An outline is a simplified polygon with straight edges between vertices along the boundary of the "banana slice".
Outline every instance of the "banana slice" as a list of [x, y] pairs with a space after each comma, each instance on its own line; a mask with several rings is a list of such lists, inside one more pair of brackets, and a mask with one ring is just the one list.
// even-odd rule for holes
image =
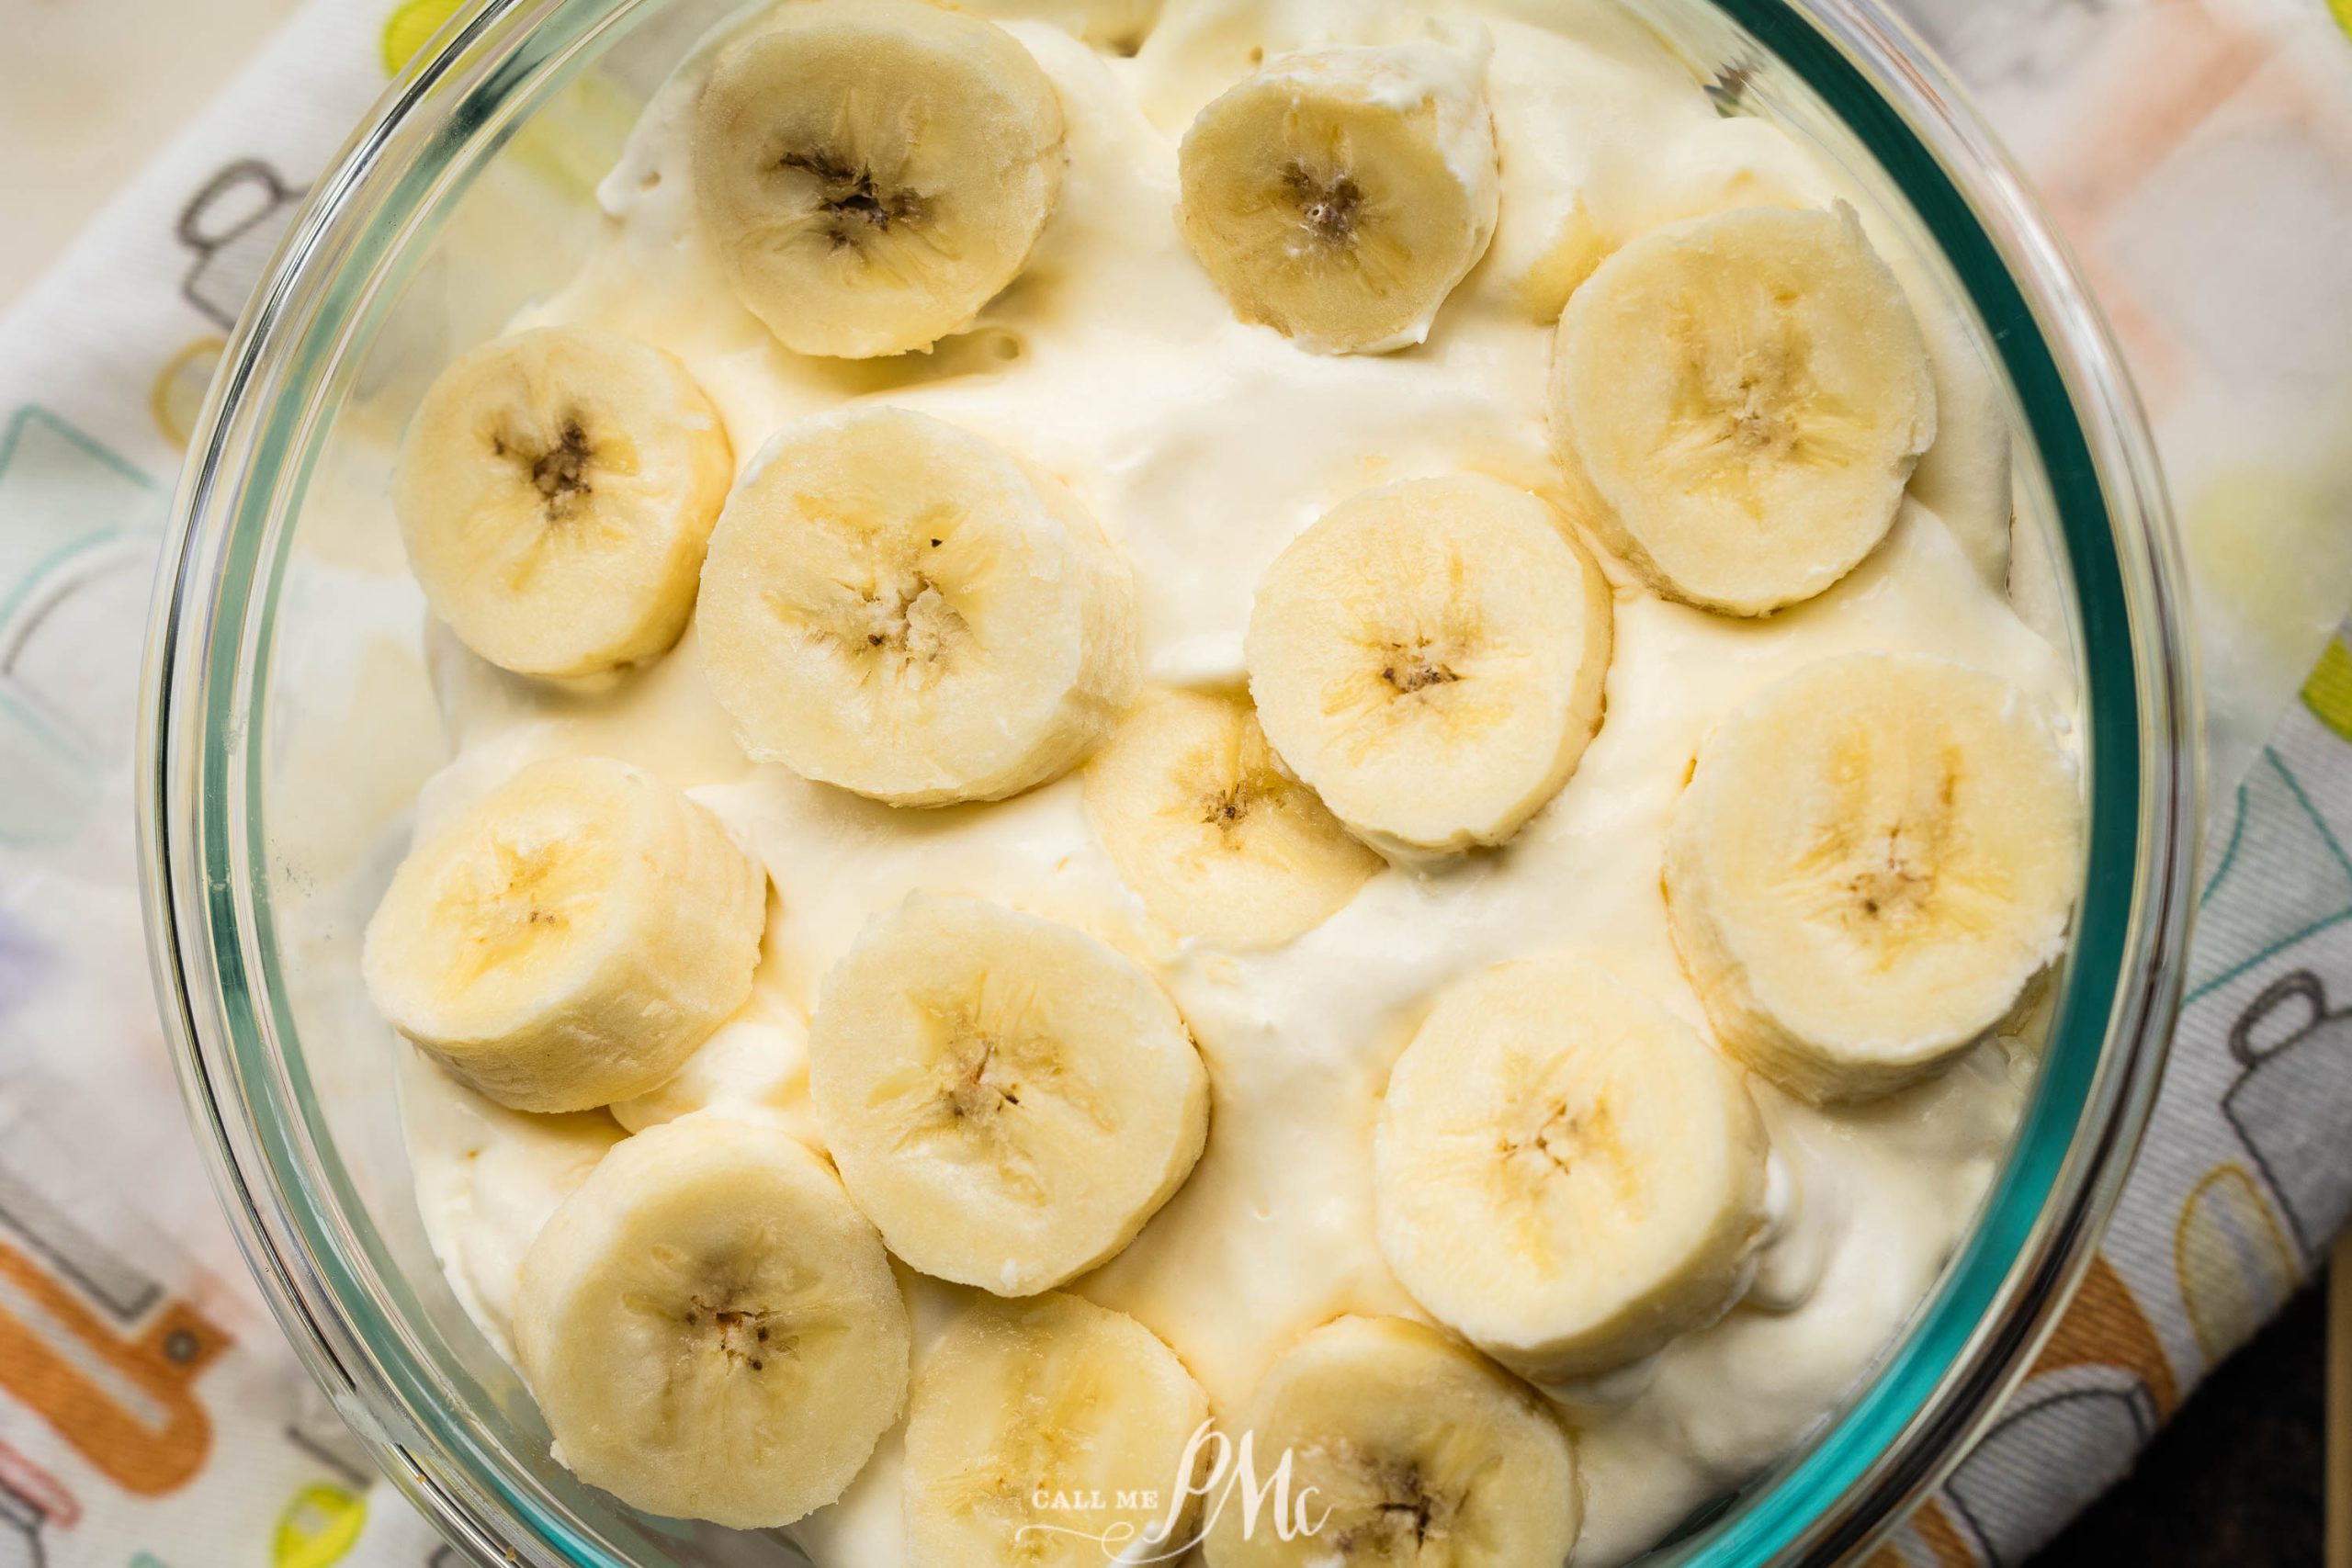
[[1928, 1075], [2005, 1021], [2063, 948], [2081, 872], [2082, 799], [2073, 761], [2038, 705], [1998, 677], [1924, 656], [1862, 654], [1812, 664], [1750, 700], [1707, 736], [1667, 839], [1664, 878], [1673, 940], [1724, 1045], [1784, 1088], [1816, 1103], [1883, 1094]]
[[524, 1258], [514, 1335], [520, 1367], [555, 1439], [554, 1457], [584, 1481], [646, 1512], [746, 1529], [783, 1526], [838, 1499], [905, 1405], [911, 1336], [905, 1304], [879, 1239], [820, 1160], [778, 1127], [700, 1112], [626, 1138], [557, 1210]]
[[1310, 1333], [1273, 1366], [1252, 1397], [1235, 1441], [1250, 1440], [1255, 1475], [1263, 1483], [1287, 1455], [1293, 1511], [1278, 1519], [1273, 1503], [1252, 1516], [1238, 1489], [1224, 1498], [1204, 1543], [1208, 1568], [1343, 1568], [1347, 1565], [1443, 1565], [1447, 1568], [1562, 1568], [1575, 1544], [1581, 1521], [1581, 1494], [1569, 1440], [1560, 1425], [1528, 1390], [1468, 1349], [1418, 1324], [1396, 1318], [1342, 1317]]
[[1538, 497], [1482, 477], [1459, 476], [1397, 483], [1345, 501], [1294, 540], [1261, 580], [1244, 650], [1264, 733], [1282, 758], [1359, 836], [1394, 853], [1501, 844], [1555, 794], [1574, 770], [1600, 721], [1611, 632], [1610, 589], [1598, 568]]
[[880, 407], [827, 415], [786, 428], [769, 442], [722, 513], [704, 571], [698, 627], [708, 679], [754, 759], [781, 761], [805, 776], [904, 807], [1003, 798], [1061, 773], [1080, 760], [1133, 699], [1139, 677], [1132, 580], [1125, 564], [1069, 491], [983, 439], [924, 414]]
[[1172, 1559], [1190, 1540], [1190, 1517], [1180, 1510], [1173, 1529], [1161, 1529], [1191, 1439], [1209, 1420], [1205, 1394], [1172, 1351], [1136, 1320], [1075, 1296], [1055, 1293], [1015, 1303], [983, 1300], [967, 1308], [924, 1360], [915, 1381], [908, 1428], [905, 1503], [911, 1568], [1100, 1568], [1124, 1543], [1127, 1561]]
[[414, 850], [397, 870], [366, 931], [361, 967], [371, 998], [393, 1026], [477, 1090], [516, 1111], [585, 1111], [659, 1086], [748, 996], [764, 928], [765, 872], [708, 810], [636, 768], [608, 759], [579, 758], [532, 763]]
[[994, 24], [916, 0], [797, 0], [720, 54], [696, 106], [691, 151], [700, 220], [735, 294], [788, 348], [803, 354], [860, 358], [922, 349], [963, 328], [1023, 269], [1060, 195], [1066, 161], [1062, 107], [1051, 81], [1017, 40]]
[[1314, 349], [1332, 353], [1382, 353], [1423, 342], [1441, 304], [1486, 252], [1497, 220], [1499, 180], [1492, 121], [1483, 93], [1486, 52], [1422, 39], [1398, 46], [1338, 48], [1283, 56], [1213, 102], [1198, 116], [1180, 147], [1181, 222], [1192, 250], [1241, 319], [1264, 323]]
[[1308, 788], [1287, 773], [1272, 751], [1247, 700], [1218, 694], [1156, 689], [1146, 693], [1086, 770], [1085, 801], [1094, 826], [1126, 885], [1139, 896], [1153, 917], [1183, 934], [1237, 948], [1277, 947], [1317, 925], [1346, 905], [1383, 862], [1350, 834]]
[[851, 1192], [899, 1257], [920, 1271], [1007, 1296], [1034, 1295], [1094, 1267], [1122, 1250], [1188, 1176], [1206, 1141], [1208, 1077], [1180, 1015], [1151, 977], [1097, 940], [1068, 927], [967, 897], [917, 894], [870, 923], [824, 982], [808, 1041], [810, 1085], [829, 1148]]
[[403, 439], [390, 490], [412, 567], [431, 607], [477, 655], [512, 671], [551, 679], [591, 675], [656, 657], [676, 641], [691, 613], [704, 549], [734, 472], [730, 445], [716, 410], [682, 366], [659, 349], [603, 329], [571, 326], [529, 331], [484, 344], [456, 359], [429, 387]]
[[1399, 1280], [1431, 1314], [1520, 1372], [1545, 1382], [1587, 1377], [1634, 1360], [1720, 1314], [1742, 1291], [1765, 1226], [1767, 1134], [1739, 1074], [1672, 1014], [1582, 959], [1511, 963], [1472, 976], [1446, 990], [1393, 1070], [1375, 1141], [1375, 1193], [1380, 1247]]
[[1564, 472], [1587, 491], [1593, 522], [1605, 541], [1668, 596], [1730, 615], [1758, 615], [1822, 592], [1859, 563], [1886, 534], [1914, 465], [1936, 434], [1935, 394], [1922, 334], [1894, 276], [1870, 248], [1850, 209], [1831, 212], [1754, 207], [1675, 223], [1623, 244], [1574, 292], [1559, 321], [1549, 395], [1555, 447]]

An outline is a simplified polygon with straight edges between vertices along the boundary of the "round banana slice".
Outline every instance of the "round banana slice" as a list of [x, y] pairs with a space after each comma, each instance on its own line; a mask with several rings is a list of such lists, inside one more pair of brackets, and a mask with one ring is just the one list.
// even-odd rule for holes
[[1727, 615], [1758, 615], [1820, 593], [1848, 573], [1886, 536], [1914, 466], [1937, 430], [1933, 380], [1921, 332], [1894, 275], [1871, 249], [1850, 208], [1834, 211], [1748, 208], [1672, 224], [1620, 247], [1574, 292], [1559, 321], [1549, 398], [1555, 446], [1563, 471], [1589, 491], [1592, 522], [1607, 543], [1666, 595]]
[[907, 1310], [879, 1239], [821, 1161], [779, 1127], [701, 1111], [624, 1139], [552, 1215], [523, 1260], [514, 1335], [519, 1365], [555, 1439], [554, 1457], [582, 1480], [648, 1513], [747, 1529], [783, 1526], [838, 1499], [905, 1406], [910, 1337]]
[[860, 358], [922, 349], [966, 326], [1023, 267], [1060, 194], [1066, 163], [1063, 113], [1054, 85], [1022, 44], [994, 24], [919, 0], [799, 0], [720, 53], [696, 107], [691, 154], [701, 224], [738, 299], [796, 353]]
[[923, 1361], [914, 1383], [907, 1436], [905, 1501], [910, 1568], [1102, 1568], [1108, 1553], [1125, 1549], [1121, 1561], [1172, 1561], [1190, 1539], [1191, 1510], [1178, 1509], [1173, 1529], [1163, 1529], [1192, 1438], [1209, 1420], [1205, 1394], [1170, 1348], [1135, 1319], [1072, 1295], [1053, 1293], [1018, 1303], [982, 1300], [967, 1308]]
[[1347, 831], [1309, 789], [1287, 773], [1270, 749], [1249, 702], [1237, 697], [1184, 691], [1148, 690], [1088, 767], [1084, 799], [1093, 823], [1125, 884], [1138, 895], [1153, 917], [1183, 934], [1243, 949], [1277, 947], [1319, 924], [1346, 904], [1384, 863]]
[[804, 776], [904, 807], [1002, 798], [1067, 772], [1107, 732], [1136, 694], [1139, 671], [1131, 573], [1093, 521], [1065, 489], [981, 438], [922, 413], [879, 407], [821, 417], [789, 427], [770, 440], [721, 515], [703, 573], [698, 628], [708, 679], [752, 758], [781, 761]]
[[2083, 803], [2074, 762], [2038, 705], [1998, 677], [1924, 656], [1861, 654], [1812, 664], [1751, 699], [1707, 736], [1667, 839], [1664, 876], [1673, 940], [1724, 1045], [1784, 1088], [1816, 1103], [1883, 1095], [1928, 1075], [2005, 1021], [2064, 947], [2081, 874]]
[[1310, 1333], [1273, 1366], [1252, 1397], [1234, 1441], [1250, 1440], [1255, 1476], [1262, 1483], [1288, 1457], [1291, 1511], [1277, 1517], [1274, 1494], [1253, 1517], [1237, 1486], [1218, 1509], [1204, 1542], [1208, 1568], [1385, 1568], [1441, 1563], [1449, 1568], [1562, 1568], [1575, 1544], [1581, 1521], [1581, 1494], [1567, 1434], [1531, 1392], [1468, 1349], [1418, 1324], [1396, 1318], [1342, 1317]]
[[1204, 107], [1186, 135], [1180, 151], [1181, 222], [1193, 251], [1241, 320], [1264, 323], [1319, 352], [1379, 354], [1423, 342], [1443, 300], [1485, 253], [1496, 223], [1500, 180], [1491, 118], [1483, 95], [1483, 56], [1426, 39], [1396, 46], [1339, 48], [1283, 56]]
[[810, 1086], [828, 1145], [848, 1188], [896, 1255], [920, 1271], [1007, 1296], [1027, 1296], [1064, 1282], [1116, 1255], [1184, 1181], [1205, 1144], [1208, 1077], [1179, 1013], [1149, 976], [1098, 941], [1069, 927], [967, 897], [917, 894], [870, 923], [824, 982], [808, 1042]]
[[582, 758], [532, 763], [414, 850], [397, 870], [366, 931], [361, 967], [371, 998], [395, 1028], [480, 1092], [514, 1110], [550, 1112], [585, 1110], [654, 1089], [749, 996], [765, 921], [765, 872], [708, 810], [638, 769], [609, 759]]
[[456, 359], [429, 387], [405, 435], [391, 479], [390, 496], [413, 571], [432, 609], [479, 656], [511, 671], [550, 679], [591, 675], [657, 657], [676, 641], [690, 615], [706, 544], [734, 473], [729, 442], [716, 410], [682, 366], [662, 350], [602, 329], [569, 326], [528, 331], [482, 344]]
[[1670, 1012], [1581, 959], [1515, 962], [1473, 976], [1446, 990], [1392, 1071], [1375, 1144], [1375, 1193], [1380, 1247], [1399, 1280], [1431, 1314], [1517, 1371], [1544, 1382], [1587, 1377], [1634, 1360], [1720, 1314], [1743, 1289], [1766, 1223], [1767, 1134], [1739, 1074]]
[[1393, 484], [1351, 497], [1294, 539], [1261, 581], [1244, 649], [1252, 691], [1266, 735], [1283, 760], [1359, 836], [1395, 853], [1504, 843], [1563, 786], [1600, 724], [1611, 635], [1610, 590], [1600, 571], [1541, 499], [1488, 479], [1460, 476]]

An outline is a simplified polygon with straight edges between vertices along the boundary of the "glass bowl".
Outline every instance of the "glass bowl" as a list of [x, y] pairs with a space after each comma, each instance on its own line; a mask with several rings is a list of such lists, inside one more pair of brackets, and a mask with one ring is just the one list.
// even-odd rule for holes
[[[556, 1466], [530, 1398], [461, 1311], [433, 1259], [414, 1203], [392, 1090], [393, 1054], [357, 980], [358, 933], [405, 842], [401, 814], [440, 754], [418, 641], [424, 619], [383, 499], [392, 444], [431, 375], [567, 275], [596, 231], [593, 191], [651, 88], [736, 0], [495, 0], [447, 29], [395, 85], [309, 198], [227, 352], [194, 441], [162, 574], [148, 654], [141, 827], [151, 952], [192, 1121], [250, 1266], [308, 1367], [397, 1485], [479, 1562], [591, 1565], [801, 1561], [782, 1537], [741, 1536], [633, 1515]], [[1856, 0], [1626, 0], [1729, 112], [1775, 119], [1868, 192], [1996, 355], [2011, 415], [2021, 524], [2046, 549], [2080, 681], [2089, 802], [2086, 888], [2045, 1053], [2014, 1144], [1966, 1240], [1901, 1336], [1803, 1450], [1690, 1519], [1645, 1562], [1717, 1564], [1831, 1562], [1865, 1544], [1951, 1464], [2025, 1366], [2089, 1258], [2144, 1123], [2176, 1005], [2196, 849], [2198, 745], [2180, 575], [2147, 433], [2098, 313], [2012, 172], [1943, 74], [1886, 16]]]

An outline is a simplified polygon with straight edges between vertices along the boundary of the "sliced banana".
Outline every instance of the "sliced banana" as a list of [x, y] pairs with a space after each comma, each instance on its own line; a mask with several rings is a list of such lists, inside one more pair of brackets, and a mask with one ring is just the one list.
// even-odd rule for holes
[[1431, 1314], [1521, 1373], [1547, 1382], [1587, 1377], [1634, 1360], [1720, 1314], [1741, 1292], [1765, 1225], [1767, 1134], [1739, 1074], [1675, 1016], [1585, 960], [1564, 957], [1509, 964], [1471, 976], [1445, 991], [1392, 1072], [1374, 1146], [1379, 1244], [1397, 1279]]
[[1012, 1297], [1037, 1293], [1097, 1266], [1122, 1249], [1187, 1178], [1206, 1140], [1208, 1077], [1178, 1011], [1149, 976], [1095, 939], [1066, 926], [967, 897], [917, 894], [870, 923], [825, 980], [808, 1038], [810, 1085], [829, 1148], [851, 1192], [898, 1256], [919, 1271]]
[[1748, 208], [1674, 223], [1623, 244], [1573, 293], [1559, 321], [1549, 394], [1555, 446], [1564, 472], [1582, 487], [1601, 537], [1667, 595], [1725, 614], [1758, 615], [1822, 592], [1857, 565], [1886, 534], [1915, 464], [1936, 434], [1935, 392], [1920, 329], [1893, 273], [1871, 249], [1852, 212]]
[[521, 1369], [555, 1439], [555, 1457], [582, 1480], [651, 1513], [750, 1529], [785, 1525], [838, 1499], [905, 1405], [910, 1338], [907, 1311], [881, 1243], [821, 1161], [778, 1127], [703, 1111], [624, 1139], [551, 1217], [523, 1261], [514, 1336]]
[[1192, 1438], [1209, 1419], [1205, 1394], [1170, 1348], [1135, 1319], [1072, 1295], [1053, 1293], [1020, 1303], [983, 1300], [967, 1306], [923, 1361], [914, 1382], [907, 1438], [905, 1498], [910, 1568], [1098, 1568], [1124, 1546], [1124, 1561], [1171, 1560], [1190, 1540], [1189, 1516], [1180, 1509], [1174, 1529], [1161, 1529]]
[[777, 433], [727, 504], [705, 565], [697, 626], [708, 679], [754, 759], [781, 761], [807, 777], [905, 807], [1003, 798], [1067, 771], [1107, 732], [1137, 689], [1138, 667], [1132, 575], [1069, 491], [983, 439], [930, 416], [888, 407], [821, 416]]
[[1541, 499], [1487, 478], [1461, 476], [1394, 484], [1351, 497], [1296, 537], [1261, 579], [1244, 650], [1264, 733], [1282, 758], [1361, 837], [1395, 853], [1503, 843], [1556, 793], [1573, 771], [1600, 722], [1611, 633], [1610, 590], [1599, 569]]
[[705, 547], [734, 472], [729, 442], [716, 410], [682, 366], [660, 349], [599, 328], [566, 326], [524, 332], [478, 346], [456, 360], [427, 389], [398, 455], [390, 491], [412, 567], [431, 607], [477, 655], [512, 671], [553, 679], [596, 674], [661, 655], [678, 638], [691, 613]]
[[696, 106], [691, 149], [701, 224], [738, 299], [796, 353], [858, 358], [922, 349], [970, 324], [981, 308], [1020, 273], [1057, 203], [1066, 170], [1063, 110], [1052, 83], [1021, 43], [993, 23], [916, 0], [796, 0], [720, 54]]
[[1396, 46], [1336, 48], [1283, 56], [1201, 110], [1180, 151], [1181, 220], [1189, 245], [1239, 317], [1272, 327], [1314, 350], [1336, 353], [1382, 353], [1423, 342], [1444, 299], [1484, 254], [1497, 221], [1499, 179], [1492, 120], [1483, 93], [1486, 51], [1422, 39]]
[[707, 809], [639, 769], [606, 758], [545, 761], [526, 767], [423, 843], [400, 865], [365, 934], [361, 967], [371, 998], [392, 1025], [478, 1091], [513, 1109], [545, 1112], [586, 1110], [644, 1092], [662, 1083], [749, 995], [765, 921], [765, 871]]
[[1395, 1318], [1342, 1317], [1310, 1333], [1273, 1366], [1253, 1395], [1233, 1440], [1250, 1440], [1255, 1474], [1262, 1483], [1287, 1455], [1293, 1511], [1278, 1520], [1272, 1504], [1252, 1516], [1238, 1489], [1226, 1497], [1204, 1539], [1208, 1568], [1562, 1568], [1575, 1544], [1582, 1517], [1579, 1483], [1567, 1434], [1531, 1392], [1473, 1352], [1421, 1325]]
[[1345, 905], [1383, 863], [1336, 819], [1309, 788], [1291, 775], [1273, 754], [1246, 698], [1170, 689], [1147, 691], [1087, 769], [1085, 800], [1091, 818], [1125, 884], [1138, 895], [1152, 916], [1181, 933], [1239, 949], [1277, 947], [1317, 925]]
[[1925, 656], [1862, 654], [1814, 663], [1749, 700], [1707, 736], [1667, 838], [1664, 878], [1673, 940], [1724, 1045], [1788, 1090], [1817, 1102], [1850, 1100], [1882, 1094], [1927, 1076], [2000, 1024], [2063, 949], [2081, 873], [2082, 802], [2075, 767], [2039, 705], [1998, 677]]

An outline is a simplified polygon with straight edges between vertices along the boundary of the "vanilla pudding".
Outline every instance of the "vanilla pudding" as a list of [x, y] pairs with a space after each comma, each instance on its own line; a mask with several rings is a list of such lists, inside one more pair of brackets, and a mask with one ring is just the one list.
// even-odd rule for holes
[[[1724, 116], [1670, 51], [1604, 0], [1415, 7], [1361, 0], [1171, 0], [1146, 28], [1120, 3], [972, 4], [1050, 83], [1066, 163], [1025, 264], [925, 353], [794, 353], [746, 291], [747, 252], [715, 243], [696, 164], [703, 107], [734, 35], [710, 39], [652, 100], [601, 194], [607, 229], [576, 280], [513, 325], [597, 331], [664, 351], [707, 403], [736, 471], [713, 562], [762, 485], [787, 491], [796, 447], [884, 408], [921, 416], [1001, 450], [1038, 538], [1090, 519], [1131, 585], [1130, 642], [1067, 678], [1087, 699], [1038, 720], [1039, 742], [969, 766], [985, 785], [816, 781], [834, 765], [795, 733], [767, 747], [741, 692], [760, 686], [699, 623], [649, 656], [645, 616], [608, 638], [617, 672], [503, 670], [436, 625], [434, 671], [456, 759], [418, 801], [418, 843], [450, 830], [533, 763], [616, 758], [714, 818], [769, 879], [755, 971], [695, 986], [729, 1000], [668, 1077], [580, 1110], [510, 1110], [452, 1075], [466, 1030], [401, 1021], [435, 1056], [403, 1049], [402, 1105], [426, 1226], [453, 1288], [495, 1345], [514, 1355], [526, 1261], [553, 1213], [633, 1134], [699, 1115], [786, 1131], [849, 1181], [823, 1224], [879, 1226], [907, 1309], [917, 1436], [987, 1382], [940, 1349], [994, 1299], [1057, 1288], [1108, 1313], [1021, 1319], [1003, 1333], [1120, 1336], [1140, 1324], [1220, 1424], [1242, 1421], [1294, 1347], [1340, 1318], [1416, 1322], [1348, 1353], [1435, 1357], [1428, 1386], [1537, 1413], [1567, 1448], [1509, 1472], [1574, 1480], [1540, 1551], [1569, 1539], [1578, 1564], [1622, 1562], [1806, 1438], [1886, 1350], [1964, 1234], [2015, 1127], [2035, 1058], [2030, 998], [2058, 940], [2039, 926], [1987, 1015], [1898, 1060], [1862, 1030], [1871, 1071], [1790, 1071], [1742, 1032], [1815, 1039], [1814, 1003], [1702, 995], [1662, 880], [1679, 808], [1717, 728], [1800, 673], [1853, 655], [1920, 656], [1984, 675], [2070, 757], [2071, 667], [2009, 603], [2007, 447], [1990, 373], [1963, 323], [1867, 209], [1828, 239], [1885, 258], [1925, 354], [1884, 483], [1839, 504], [1891, 519], [1859, 542], [1807, 543], [1815, 578], [1749, 601], [1691, 582], [1636, 484], [1561, 458], [1557, 318], [1600, 266], [1645, 234], [1741, 209], [1834, 212], [1854, 194], [1771, 125]], [[1612, 1334], [1607, 1314], [1528, 1337], [1403, 1283], [1380, 1171], [1392, 1075], [1442, 999], [1498, 965], [1570, 961], [1715, 1074], [1739, 1132], [1694, 1255], [1655, 1334]], [[826, 1092], [825, 1052], [875, 1049], [833, 1020], [863, 942], [914, 897], [973, 901], [1082, 937], [1120, 976], [1148, 976], [1198, 1056], [1204, 1131], [1144, 1131], [1125, 1109], [1107, 1163], [1145, 1166], [1127, 1223], [1069, 1240], [1056, 1268], [955, 1259], [866, 1173], [877, 1155], [831, 1147], [859, 1108]], [[1562, 587], [1478, 601], [1488, 615], [1581, 615], [1544, 678], [1430, 665], [1427, 680], [1531, 691], [1544, 728], [1478, 763], [1480, 782], [1525, 762], [1525, 780], [1489, 807], [1417, 769], [1409, 791], [1275, 702], [1273, 657], [1254, 626], [1307, 536], [1357, 498], [1465, 476], [1560, 524], [1488, 575]], [[1239, 83], [1322, 80], [1333, 51], [1390, 106], [1430, 105], [1427, 152], [1462, 197], [1425, 308], [1325, 313], [1211, 268], [1184, 168], [1186, 131]], [[1130, 716], [1211, 698], [1246, 715], [1252, 694], [1313, 894], [1222, 927], [1141, 876], [1103, 800]], [[967, 1537], [925, 1532], [924, 1455], [893, 1400], [870, 1454], [842, 1461], [842, 1488], [788, 1526], [819, 1568], [969, 1561]], [[2062, 920], [2075, 849], [2056, 828], [2016, 854], [2059, 868], [2040, 919]], [[1712, 952], [1745, 952], [1726, 905], [1707, 905]], [[536, 458], [543, 494], [571, 483], [560, 452]], [[1217, 1566], [1318, 1559], [1253, 1555], [1210, 1539]], [[1230, 883], [1210, 903], [1257, 912], [1258, 884]], [[879, 190], [852, 209], [878, 229], [893, 198]], [[1888, 838], [1888, 886], [1919, 881]], [[1076, 1510], [1089, 1539], [1118, 1511]], [[1191, 1093], [1175, 1066], [1153, 1103]]]

